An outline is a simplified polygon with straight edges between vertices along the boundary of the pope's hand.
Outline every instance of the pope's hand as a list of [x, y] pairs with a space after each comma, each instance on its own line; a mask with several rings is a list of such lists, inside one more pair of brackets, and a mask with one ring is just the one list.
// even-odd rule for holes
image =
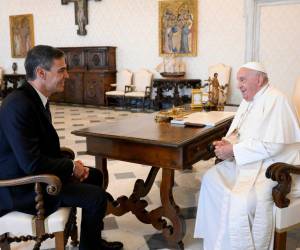
[[219, 159], [224, 160], [231, 158], [234, 154], [233, 153], [233, 145], [229, 142], [226, 140], [220, 140], [222, 141], [217, 141], [213, 142], [213, 144], [215, 147], [215, 154]]

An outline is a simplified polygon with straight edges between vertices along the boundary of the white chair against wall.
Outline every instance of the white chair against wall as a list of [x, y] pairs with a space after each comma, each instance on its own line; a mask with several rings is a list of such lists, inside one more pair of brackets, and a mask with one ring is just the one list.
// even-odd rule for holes
[[110, 85], [113, 87], [115, 87], [115, 90], [111, 91], [107, 91], [105, 94], [106, 98], [106, 103], [108, 106], [109, 97], [121, 98], [122, 99], [124, 105], [124, 99], [125, 93], [131, 91], [132, 89], [132, 79], [133, 73], [130, 71], [126, 69], [122, 70], [117, 73], [117, 79], [116, 83]]
[[[287, 197], [292, 187], [296, 187], [296, 190], [300, 190], [300, 165], [297, 166], [279, 162], [271, 165], [266, 172], [266, 176], [279, 183], [274, 187], [272, 193], [273, 199], [277, 207], [275, 217], [275, 231], [274, 250], [286, 250], [286, 242], [287, 232], [297, 227], [300, 227], [300, 197]], [[298, 121], [300, 121], [300, 77], [296, 83], [294, 90], [293, 99], [294, 103], [297, 113], [298, 117]]]
[[142, 69], [134, 73], [133, 80], [133, 87], [134, 85], [133, 91], [126, 93], [125, 94], [125, 101], [127, 104], [127, 101], [134, 98], [137, 99], [142, 99], [143, 101], [143, 108], [144, 110], [145, 100], [148, 99], [150, 104], [151, 94], [151, 89], [152, 83], [153, 73], [145, 69]]
[[214, 65], [210, 66], [208, 70], [209, 76], [212, 80], [213, 78], [215, 73], [218, 73], [218, 79], [220, 86], [219, 93], [219, 97], [218, 106], [224, 106], [225, 102], [226, 104], [228, 90], [229, 86], [230, 77], [231, 71], [231, 67], [227, 65], [221, 63]]

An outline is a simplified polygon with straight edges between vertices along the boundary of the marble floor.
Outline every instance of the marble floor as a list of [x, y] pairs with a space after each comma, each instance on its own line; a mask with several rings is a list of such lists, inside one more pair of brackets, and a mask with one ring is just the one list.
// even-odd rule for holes
[[[54, 125], [59, 135], [62, 146], [66, 146], [72, 148], [76, 153], [76, 158], [82, 160], [87, 166], [94, 166], [95, 162], [94, 158], [86, 154], [86, 149], [85, 138], [72, 135], [71, 131], [106, 122], [108, 127], [110, 123], [137, 116], [146, 116], [150, 114], [103, 108], [83, 107], [70, 106], [52, 105], [51, 110]], [[202, 239], [194, 239], [193, 236], [197, 203], [201, 178], [206, 170], [213, 165], [213, 160], [208, 161], [201, 161], [194, 165], [192, 170], [184, 171], [176, 171], [175, 177], [174, 196], [176, 203], [180, 206], [187, 225], [187, 232], [183, 240], [186, 249], [191, 250], [203, 250]], [[103, 234], [107, 240], [119, 240], [123, 242], [126, 250], [170, 249], [164, 240], [160, 232], [156, 230], [150, 225], [143, 224], [137, 220], [132, 214], [127, 214], [121, 217], [107, 216], [104, 221], [105, 227]], [[136, 177], [145, 179], [149, 171], [149, 167], [138, 164], [133, 164], [110, 159], [108, 162], [109, 176], [110, 181], [108, 189], [116, 198], [122, 194], [129, 195], [132, 191]], [[149, 204], [150, 209], [156, 207], [160, 204], [159, 194], [160, 174], [158, 174], [153, 188], [146, 198]], [[288, 238], [288, 250], [293, 250], [300, 246], [300, 230], [294, 230], [289, 233]], [[32, 243], [12, 244], [12, 250], [26, 250], [32, 249]], [[42, 245], [41, 249], [54, 249], [54, 239], [45, 241]], [[78, 248], [67, 247], [73, 250]], [[78, 221], [80, 224], [80, 216], [78, 216]]]

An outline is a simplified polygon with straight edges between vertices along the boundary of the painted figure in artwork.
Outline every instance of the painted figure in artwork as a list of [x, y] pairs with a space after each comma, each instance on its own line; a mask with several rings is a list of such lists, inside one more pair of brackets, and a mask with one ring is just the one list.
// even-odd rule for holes
[[26, 54], [30, 49], [33, 45], [31, 40], [30, 25], [30, 20], [25, 16], [16, 17], [13, 19], [12, 30], [13, 55], [16, 57], [25, 57]]
[[176, 4], [171, 4], [163, 10], [163, 15], [161, 16], [162, 28], [161, 34], [162, 38], [162, 52], [168, 54], [188, 54], [193, 53], [193, 38], [194, 40], [193, 29], [194, 29], [193, 25], [195, 21], [191, 8], [192, 5], [183, 1], [180, 1]]

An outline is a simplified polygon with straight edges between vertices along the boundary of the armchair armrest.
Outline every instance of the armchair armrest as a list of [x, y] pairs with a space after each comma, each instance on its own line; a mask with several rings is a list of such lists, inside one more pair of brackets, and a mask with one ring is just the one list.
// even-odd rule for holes
[[151, 87], [150, 86], [146, 86], [145, 95], [145, 97], [150, 97], [151, 93]]
[[125, 93], [126, 93], [134, 91], [135, 87], [134, 85], [125, 85]]
[[53, 175], [44, 174], [42, 175], [38, 175], [30, 176], [19, 178], [4, 180], [0, 180], [0, 187], [11, 186], [16, 186], [34, 183], [35, 184], [34, 189], [36, 194], [35, 199], [35, 207], [37, 211], [34, 220], [35, 225], [37, 229], [37, 237], [42, 237], [45, 233], [45, 227], [44, 223], [45, 215], [44, 203], [41, 183], [46, 183], [47, 185], [46, 190], [48, 194], [52, 195], [56, 195], [60, 192], [62, 184], [60, 180], [57, 176]]
[[0, 187], [17, 186], [35, 183], [43, 183], [47, 184], [46, 190], [48, 194], [52, 195], [56, 195], [60, 192], [62, 184], [60, 180], [57, 176], [48, 174], [44, 174], [40, 175], [36, 175], [19, 178], [0, 180]]
[[280, 162], [273, 164], [269, 166], [266, 172], [266, 177], [278, 182], [278, 184], [273, 188], [272, 192], [272, 196], [275, 203], [277, 207], [281, 208], [288, 207], [290, 200], [286, 197], [289, 192], [290, 194], [291, 188], [291, 183], [292, 181], [291, 174], [300, 174], [300, 166], [297, 166]]
[[60, 149], [62, 156], [63, 156], [69, 159], [74, 160], [75, 158], [75, 154], [73, 150], [67, 147], [61, 147]]

